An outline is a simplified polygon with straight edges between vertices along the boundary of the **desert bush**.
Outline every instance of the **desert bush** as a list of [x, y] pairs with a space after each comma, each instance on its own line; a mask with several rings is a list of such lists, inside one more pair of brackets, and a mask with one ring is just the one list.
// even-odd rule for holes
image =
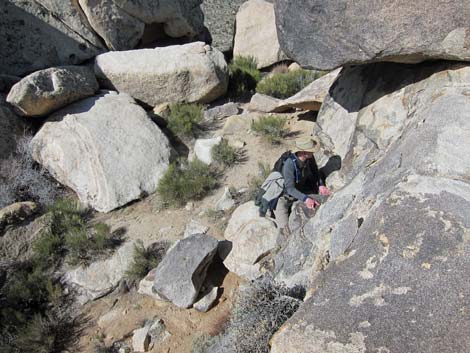
[[285, 99], [290, 97], [297, 93], [317, 78], [324, 74], [323, 72], [306, 70], [297, 70], [284, 73], [275, 73], [267, 77], [258, 83], [256, 89], [257, 92], [281, 99]]
[[286, 136], [289, 131], [285, 126], [287, 121], [286, 118], [272, 115], [264, 116], [257, 120], [252, 122], [251, 126], [251, 130], [267, 139], [271, 144], [279, 144], [282, 140], [282, 138]]
[[168, 122], [168, 127], [175, 135], [180, 137], [191, 138], [196, 136], [199, 130], [199, 124], [203, 118], [203, 110], [201, 105], [195, 104], [191, 104], [179, 103], [170, 105], [170, 113], [167, 120]]
[[71, 331], [73, 331], [73, 320], [66, 315], [65, 317], [64, 317], [50, 313], [44, 315], [35, 314], [29, 321], [18, 333], [15, 344], [22, 352], [40, 353], [51, 352], [61, 352], [66, 349], [71, 340]]
[[229, 95], [233, 98], [238, 98], [246, 94], [255, 89], [257, 84], [261, 78], [261, 74], [257, 67], [257, 63], [255, 57], [248, 57], [236, 56], [229, 65], [229, 85], [228, 89]]
[[65, 257], [66, 262], [72, 265], [87, 265], [93, 260], [107, 254], [115, 248], [120, 243], [120, 239], [115, 238], [111, 235], [109, 227], [105, 224], [99, 223], [89, 226], [87, 223], [87, 210], [82, 208], [77, 201], [70, 199], [59, 199], [49, 208], [47, 226], [33, 244], [33, 247], [36, 261], [47, 266], [58, 263]]
[[[33, 244], [33, 255], [28, 261], [9, 264], [2, 272], [0, 282], [0, 352], [11, 352], [15, 353], [24, 352], [61, 352], [74, 343], [80, 331], [76, 318], [72, 318], [68, 311], [70, 307], [69, 300], [73, 300], [73, 294], [64, 295], [57, 271], [59, 270], [64, 256], [71, 256], [75, 250], [70, 244], [68, 237], [75, 233], [83, 234], [85, 229], [89, 235], [97, 235], [96, 240], [110, 231], [106, 226], [98, 224], [92, 227], [88, 226], [86, 220], [86, 212], [79, 207], [78, 203], [71, 200], [58, 200], [50, 207], [46, 217], [46, 224], [45, 229]], [[91, 241], [87, 239], [87, 247], [79, 246], [80, 250], [87, 248], [87, 253], [92, 252], [106, 244], [105, 240]]]
[[10, 158], [0, 161], [0, 209], [15, 202], [31, 200], [35, 201], [42, 205], [50, 205], [60, 195], [61, 191], [57, 184], [49, 175], [46, 170], [36, 163], [31, 156], [30, 142], [33, 136], [26, 134], [17, 141], [16, 150]]
[[167, 242], [158, 242], [146, 249], [142, 241], [139, 241], [134, 244], [134, 248], [133, 261], [126, 272], [126, 278], [130, 283], [135, 284], [147, 275], [149, 271], [156, 267], [160, 263], [168, 249], [169, 245]]
[[[241, 288], [236, 302], [233, 309], [230, 321], [224, 332], [215, 339], [208, 349], [209, 352], [259, 353], [269, 353], [269, 341], [271, 337], [281, 326], [287, 319], [293, 315], [300, 305], [303, 299], [304, 291], [297, 289], [289, 289], [281, 285], [275, 283], [272, 278], [266, 276]], [[204, 346], [200, 342], [199, 346]]]
[[0, 338], [0, 352], [61, 352], [74, 336], [73, 320], [60, 308], [64, 307], [63, 292], [60, 284], [57, 280], [53, 280], [53, 275], [54, 268], [44, 267], [33, 261], [13, 264], [9, 270], [4, 282], [0, 289]]
[[201, 199], [217, 186], [216, 172], [197, 158], [190, 162], [185, 161], [180, 163], [172, 163], [164, 175], [160, 180], [158, 185], [157, 190], [164, 204], [177, 206], [185, 204], [188, 201]]
[[226, 139], [222, 139], [220, 143], [216, 145], [212, 148], [211, 153], [213, 160], [220, 165], [227, 167], [233, 167], [236, 163], [240, 161], [241, 156], [237, 149], [229, 145], [228, 141]]

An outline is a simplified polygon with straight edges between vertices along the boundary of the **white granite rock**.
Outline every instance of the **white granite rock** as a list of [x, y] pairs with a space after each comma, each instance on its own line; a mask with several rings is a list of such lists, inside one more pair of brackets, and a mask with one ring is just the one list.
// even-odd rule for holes
[[187, 44], [136, 50], [105, 53], [96, 57], [94, 67], [96, 76], [105, 87], [129, 94], [133, 97], [153, 107], [160, 103], [194, 102], [207, 103], [212, 101], [225, 94], [228, 86], [228, 70], [223, 54], [219, 51], [202, 42], [195, 42]]
[[144, 110], [128, 95], [111, 92], [80, 101], [58, 112], [46, 122], [31, 142], [33, 158], [45, 167], [58, 181], [74, 190], [82, 202], [101, 212], [107, 212], [138, 198], [144, 193], [153, 193], [169, 164], [170, 148], [168, 139], [152, 121]]

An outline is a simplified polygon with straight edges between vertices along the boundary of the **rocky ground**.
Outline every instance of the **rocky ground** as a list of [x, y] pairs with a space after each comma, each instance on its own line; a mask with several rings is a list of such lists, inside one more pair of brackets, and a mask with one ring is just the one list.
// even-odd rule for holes
[[[207, 216], [206, 211], [212, 208], [223, 194], [226, 187], [238, 189], [246, 188], [253, 177], [257, 176], [259, 163], [266, 163], [271, 166], [281, 153], [288, 149], [293, 139], [312, 130], [315, 123], [311, 120], [313, 116], [307, 116], [306, 121], [296, 113], [276, 115], [287, 117], [290, 135], [282, 144], [274, 145], [249, 131], [249, 125], [244, 117], [240, 115], [241, 120], [231, 124], [231, 135], [224, 135], [230, 142], [243, 141], [244, 160], [234, 167], [227, 170], [220, 182], [220, 187], [202, 200], [192, 202], [181, 208], [163, 208], [159, 202], [158, 195], [154, 194], [120, 209], [104, 214], [97, 214], [93, 221], [106, 223], [114, 229], [125, 228], [125, 240], [143, 240], [145, 245], [162, 240], [176, 241], [182, 238], [186, 225], [193, 219], [210, 228], [207, 233], [219, 239], [223, 239], [223, 232], [230, 216], [226, 214], [226, 219], [215, 220]], [[214, 335], [220, 331], [228, 318], [238, 285], [245, 280], [230, 272], [223, 276], [222, 286], [223, 291], [216, 306], [207, 313], [201, 313], [194, 309], [180, 309], [170, 303], [159, 301], [136, 292], [135, 288], [124, 294], [116, 293], [86, 304], [82, 312], [89, 318], [86, 331], [80, 342], [84, 352], [92, 353], [97, 342], [102, 341], [108, 345], [122, 338], [130, 339], [133, 330], [142, 327], [143, 322], [157, 317], [162, 319], [171, 335], [163, 344], [153, 348], [150, 352], [160, 353], [175, 352], [180, 353], [191, 352], [192, 341], [203, 335]], [[219, 128], [209, 133], [215, 136], [223, 134], [226, 119], [218, 124]], [[246, 129], [238, 129], [242, 124]]]

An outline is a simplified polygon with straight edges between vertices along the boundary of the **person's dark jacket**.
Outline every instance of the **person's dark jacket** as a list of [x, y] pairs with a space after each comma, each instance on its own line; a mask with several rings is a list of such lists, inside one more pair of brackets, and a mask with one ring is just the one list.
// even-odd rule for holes
[[305, 194], [318, 194], [320, 185], [325, 185], [325, 177], [319, 170], [314, 157], [302, 162], [292, 153], [288, 159], [283, 163], [282, 174], [284, 178], [284, 193], [298, 200], [305, 201], [309, 197]]

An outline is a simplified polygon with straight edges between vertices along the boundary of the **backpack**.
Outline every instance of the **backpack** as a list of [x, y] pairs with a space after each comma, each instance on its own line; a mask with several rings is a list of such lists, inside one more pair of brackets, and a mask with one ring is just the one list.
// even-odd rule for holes
[[282, 173], [282, 170], [284, 162], [290, 157], [291, 153], [291, 151], [287, 151], [283, 153], [274, 164], [272, 171], [276, 171]]
[[[272, 172], [276, 171], [280, 173], [282, 173], [283, 166], [285, 161], [290, 158], [293, 155], [291, 151], [286, 151], [281, 155], [275, 163]], [[299, 171], [295, 162], [296, 158], [295, 155], [291, 158], [294, 162], [295, 174], [296, 182], [299, 182]]]
[[[254, 202], [256, 206], [259, 206], [260, 210], [260, 217], [264, 217], [266, 213], [269, 208], [269, 206], [267, 203], [263, 202], [263, 197], [266, 191], [260, 187], [259, 187], [255, 195], [255, 202]], [[291, 151], [287, 151], [282, 154], [274, 164], [272, 171], [273, 172], [277, 172], [282, 173], [282, 169], [284, 163], [289, 157], [290, 159]]]

